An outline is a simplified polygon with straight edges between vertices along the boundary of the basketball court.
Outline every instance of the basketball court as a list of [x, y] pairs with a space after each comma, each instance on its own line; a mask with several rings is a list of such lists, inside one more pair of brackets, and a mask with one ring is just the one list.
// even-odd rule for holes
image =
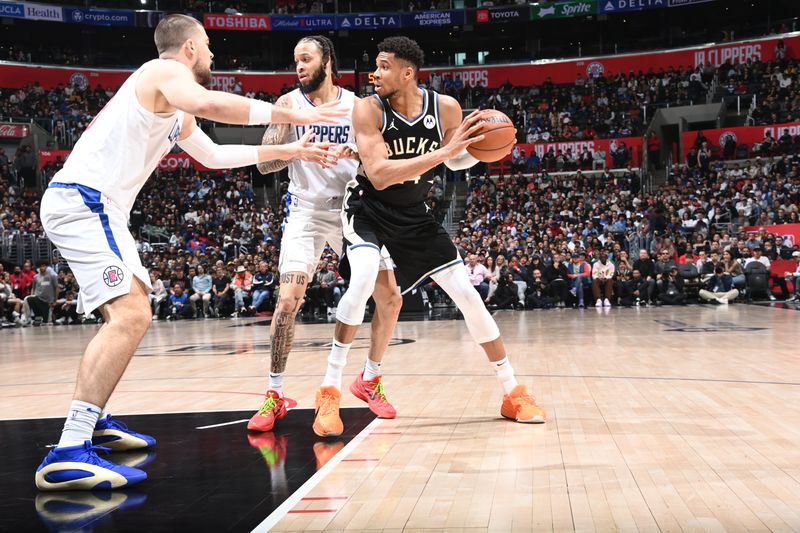
[[[299, 324], [284, 389], [298, 404], [271, 434], [247, 433], [246, 420], [260, 405], [269, 364], [268, 320], [254, 319], [154, 323], [111, 400], [110, 411], [132, 426], [159, 439], [152, 452], [115, 454], [113, 460], [145, 468], [150, 478], [132, 490], [84, 493], [38, 493], [32, 480], [35, 467], [58, 436], [71, 397], [78, 360], [98, 326], [48, 327], [4, 330], [0, 368], [0, 427], [7, 453], [0, 485], [0, 531], [82, 530], [87, 531], [420, 531], [616, 531], [800, 531], [800, 367], [797, 363], [798, 308], [787, 305], [763, 306], [742, 305], [536, 311], [495, 313], [520, 381], [528, 385], [550, 417], [545, 425], [517, 425], [498, 416], [502, 392], [479, 347], [474, 345], [462, 320], [401, 317], [383, 368], [388, 397], [399, 408], [396, 420], [379, 420], [345, 390], [342, 400], [345, 434], [337, 439], [318, 439], [311, 430], [314, 394], [324, 374], [333, 324]], [[344, 384], [353, 381], [366, 356], [368, 328], [363, 327], [349, 356]]]

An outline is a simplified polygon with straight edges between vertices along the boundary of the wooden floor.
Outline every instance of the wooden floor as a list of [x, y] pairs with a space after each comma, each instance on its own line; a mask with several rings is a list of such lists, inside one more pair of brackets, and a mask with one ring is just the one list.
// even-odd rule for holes
[[[462, 321], [401, 321], [394, 337], [411, 341], [391, 347], [383, 368], [389, 397], [398, 407], [399, 417], [371, 425], [346, 460], [338, 464], [293, 510], [335, 509], [330, 512], [290, 512], [276, 524], [274, 531], [340, 530], [361, 531], [799, 531], [800, 521], [800, 312], [787, 309], [735, 305], [712, 307], [562, 310], [496, 313], [518, 379], [529, 386], [550, 416], [545, 425], [519, 425], [499, 418], [502, 390]], [[109, 405], [115, 414], [257, 409], [266, 384], [268, 328], [251, 320], [154, 323]], [[0, 331], [0, 419], [63, 417], [72, 392], [78, 359], [97, 326], [31, 328]], [[302, 407], [310, 407], [324, 372], [332, 324], [299, 325], [284, 389]], [[351, 352], [344, 377], [347, 385], [362, 367], [369, 332], [365, 326]], [[364, 405], [348, 393], [343, 393], [343, 407]]]

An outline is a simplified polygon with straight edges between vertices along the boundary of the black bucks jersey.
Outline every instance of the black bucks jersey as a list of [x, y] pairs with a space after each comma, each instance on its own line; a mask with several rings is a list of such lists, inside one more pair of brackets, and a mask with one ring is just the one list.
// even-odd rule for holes
[[[405, 293], [415, 289], [430, 276], [449, 268], [462, 264], [459, 254], [446, 231], [435, 219], [425, 200], [433, 182], [434, 170], [383, 190], [376, 190], [366, 176], [364, 169], [360, 166], [356, 181], [348, 183], [343, 202], [342, 214], [343, 232], [346, 247], [370, 246], [378, 250], [384, 245], [389, 252], [398, 272], [398, 282]], [[423, 110], [417, 118], [410, 119], [392, 110], [388, 102], [379, 99], [383, 109], [381, 132], [391, 159], [408, 159], [439, 149], [443, 136], [439, 115], [438, 94], [426, 89], [423, 93]]]
[[[421, 89], [423, 94], [423, 105], [421, 114], [415, 118], [411, 119], [392, 109], [388, 101], [374, 95], [383, 108], [381, 133], [391, 160], [408, 159], [422, 155], [440, 148], [444, 133], [440, 124], [438, 94], [433, 91]], [[435, 168], [421, 175], [399, 184], [393, 185], [383, 190], [376, 190], [369, 181], [362, 164], [358, 170], [358, 181], [363, 187], [367, 195], [377, 199], [386, 204], [398, 206], [407, 206], [423, 203], [433, 183]]]

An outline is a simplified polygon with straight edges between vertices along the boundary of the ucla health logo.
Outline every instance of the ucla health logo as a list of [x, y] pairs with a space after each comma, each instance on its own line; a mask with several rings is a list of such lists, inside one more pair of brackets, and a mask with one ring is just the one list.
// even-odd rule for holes
[[124, 279], [124, 273], [120, 267], [112, 265], [106, 268], [103, 273], [103, 280], [106, 285], [110, 287], [115, 287], [119, 285]]

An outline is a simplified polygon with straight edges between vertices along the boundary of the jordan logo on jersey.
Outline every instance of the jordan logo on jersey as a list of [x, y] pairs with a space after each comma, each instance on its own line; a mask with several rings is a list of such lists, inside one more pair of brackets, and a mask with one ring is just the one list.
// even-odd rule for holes
[[387, 131], [388, 131], [393, 129], [398, 131], [400, 130], [396, 127], [394, 119], [393, 118], [390, 124], [387, 129]]

